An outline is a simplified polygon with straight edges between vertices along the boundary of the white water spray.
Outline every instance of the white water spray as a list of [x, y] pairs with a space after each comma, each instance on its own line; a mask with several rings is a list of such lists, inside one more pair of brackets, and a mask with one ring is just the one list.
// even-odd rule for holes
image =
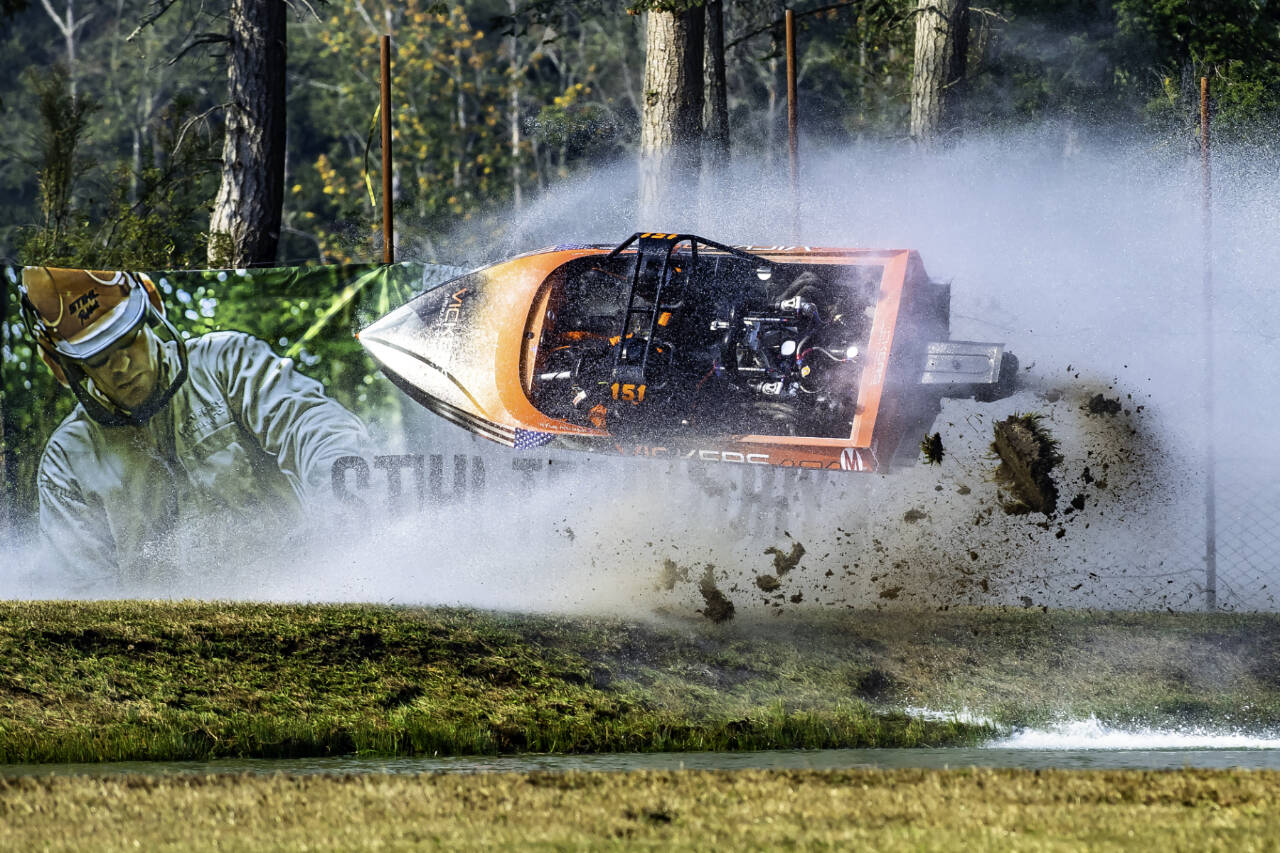
[[1092, 716], [1084, 720], [1066, 721], [1043, 728], [1020, 729], [1007, 737], [986, 744], [990, 748], [1037, 750], [1186, 750], [1253, 749], [1280, 750], [1280, 733], [1193, 726], [1156, 729], [1144, 726], [1122, 726], [1105, 723]]
[[[183, 570], [144, 592], [173, 597], [375, 601], [546, 610], [637, 611], [656, 605], [700, 606], [694, 583], [655, 595], [652, 582], [664, 558], [697, 575], [709, 563], [738, 607], [805, 607], [936, 606], [971, 603], [1136, 609], [1198, 608], [1202, 600], [1202, 483], [1207, 439], [1223, 455], [1244, 458], [1248, 486], [1269, 484], [1266, 448], [1275, 446], [1280, 377], [1273, 369], [1280, 302], [1269, 282], [1280, 265], [1280, 167], [1244, 152], [1222, 155], [1215, 164], [1219, 327], [1218, 423], [1202, 424], [1199, 381], [1203, 356], [1196, 159], [1146, 143], [1082, 145], [1067, 154], [1049, 132], [976, 138], [927, 159], [900, 147], [863, 146], [814, 154], [805, 160], [802, 243], [918, 248], [934, 278], [953, 281], [953, 338], [1004, 341], [1023, 359], [1024, 391], [999, 404], [948, 403], [936, 425], [949, 452], [942, 465], [871, 477], [800, 477], [707, 467], [694, 483], [688, 472], [584, 460], [559, 480], [542, 476], [532, 490], [516, 487], [515, 455], [426, 416], [416, 418], [402, 441], [411, 452], [480, 454], [490, 470], [488, 491], [451, 505], [373, 519], [359, 530], [264, 551], [259, 542], [210, 555], [194, 547], [180, 559]], [[484, 257], [449, 259], [478, 263], [560, 241], [618, 242], [640, 226], [689, 230], [730, 243], [791, 243], [786, 189], [767, 169], [744, 160], [661, 223], [634, 223], [634, 172], [626, 167], [575, 178], [537, 200]], [[998, 512], [987, 452], [991, 420], [1018, 411], [1043, 411], [1065, 454], [1063, 498], [1088, 497], [1069, 525]], [[14, 597], [75, 595], [57, 566], [38, 568], [29, 553], [10, 545], [0, 561], [0, 580]], [[1274, 609], [1280, 582], [1242, 558], [1222, 563], [1220, 601], [1241, 609]], [[1081, 393], [1097, 389], [1122, 401], [1145, 443], [1099, 450], [1108, 422], [1081, 414]], [[770, 546], [786, 550], [797, 541], [807, 550], [781, 601], [757, 594], [752, 581], [771, 569]], [[1149, 467], [1126, 481], [1123, 455]], [[1108, 488], [1082, 484], [1086, 465]]]

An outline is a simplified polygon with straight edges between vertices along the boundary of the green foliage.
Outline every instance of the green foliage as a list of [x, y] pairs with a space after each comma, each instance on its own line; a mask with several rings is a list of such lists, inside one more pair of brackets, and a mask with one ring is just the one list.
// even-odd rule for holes
[[42, 223], [29, 240], [27, 251], [38, 257], [55, 257], [61, 255], [68, 241], [73, 213], [72, 194], [76, 181], [90, 167], [79, 151], [91, 114], [100, 107], [92, 99], [75, 94], [65, 66], [55, 64], [47, 73], [32, 72], [28, 76], [28, 83], [36, 98], [40, 127], [36, 142], [39, 155], [37, 169]]
[[1271, 63], [1263, 70], [1250, 69], [1248, 62], [1232, 61], [1216, 69], [1212, 84], [1214, 88], [1214, 119], [1212, 131], [1219, 141], [1264, 146], [1274, 152], [1277, 145], [1277, 135], [1280, 130], [1280, 62]]
[[[395, 35], [393, 60], [397, 177], [394, 204], [403, 233], [421, 236], [412, 250], [424, 257], [468, 258], [503, 229], [505, 208], [582, 169], [632, 152], [637, 142], [638, 92], [643, 53], [641, 10], [698, 7], [703, 0], [481, 0], [459, 5], [419, 0], [392, 5], [383, 19], [355, 0], [336, 0], [290, 23], [289, 175], [282, 260], [352, 261], [377, 257], [380, 207], [376, 181], [378, 36], [389, 29]], [[34, 93], [7, 95], [4, 106], [18, 144], [14, 162], [36, 162], [35, 125], [79, 131], [79, 161], [96, 164], [77, 184], [77, 160], [61, 148], [38, 188], [34, 164], [25, 172], [0, 163], [6, 206], [0, 217], [0, 253], [72, 262], [157, 268], [197, 264], [208, 240], [201, 220], [213, 194], [219, 132], [206, 116], [218, 116], [219, 60], [194, 51], [183, 18], [209, 23], [206, 6], [186, 0], [125, 41], [152, 10], [143, 0], [126, 0], [111, 10], [95, 10], [94, 27], [79, 31], [76, 66], [63, 72], [82, 92], [73, 106], [64, 87], [53, 86], [44, 102], [55, 107], [42, 121]], [[1202, 73], [1213, 79], [1218, 139], [1271, 145], [1280, 109], [1280, 8], [1247, 0], [1007, 0], [973, 11], [967, 114], [972, 125], [999, 128], [1044, 121], [1117, 125], [1184, 139], [1194, 131], [1195, 83]], [[798, 7], [804, 131], [824, 143], [905, 136], [915, 23], [909, 3], [871, 0]], [[737, 152], [775, 156], [782, 134], [781, 4], [764, 0], [725, 4], [731, 134]], [[34, 68], [47, 83], [56, 41], [43, 7], [16, 2], [2, 70]], [[173, 143], [180, 128], [188, 131], [180, 151]], [[70, 137], [40, 131], [47, 142]]]
[[855, 137], [901, 135], [909, 120], [909, 81], [913, 59], [914, 19], [906, 5], [888, 0], [872, 0], [858, 6], [849, 16], [840, 30], [839, 50], [834, 57], [834, 66], [839, 74], [839, 91], [845, 102], [834, 111], [843, 117], [844, 128]]
[[537, 117], [532, 125], [537, 131], [542, 141], [551, 146], [562, 147], [574, 158], [587, 156], [610, 143], [619, 129], [612, 124], [606, 111], [599, 104], [583, 103], [582, 99], [587, 92], [586, 84], [578, 83], [539, 110]]
[[1255, 66], [1280, 60], [1280, 9], [1273, 3], [1250, 0], [1113, 0], [1116, 27], [1115, 46], [1117, 53], [1129, 56], [1130, 66], [1169, 64], [1179, 65], [1191, 60], [1208, 67], [1239, 60]]
[[19, 319], [17, 285], [19, 270], [4, 266], [3, 295], [4, 300], [0, 330], [0, 409], [3, 430], [2, 448], [5, 454], [5, 483], [0, 483], [10, 520], [20, 521], [33, 513], [36, 505], [35, 474], [45, 439], [75, 405], [70, 392], [64, 392], [43, 363]]
[[1153, 132], [1167, 138], [1194, 139], [1199, 101], [1199, 77], [1210, 76], [1217, 113], [1215, 131], [1226, 141], [1268, 142], [1280, 111], [1280, 7], [1250, 0], [1117, 0], [1100, 6], [1087, 0], [1010, 0], [991, 14], [982, 14], [975, 21], [975, 38], [971, 39], [969, 120], [978, 126], [994, 127], [1055, 119]]
[[[89, 119], [103, 108], [99, 102], [77, 93], [64, 66], [56, 65], [48, 72], [32, 71], [27, 76], [37, 104], [38, 123], [35, 135], [35, 171], [38, 177], [42, 222], [21, 230], [19, 256], [21, 263], [99, 269], [151, 269], [202, 265], [203, 260], [208, 197], [216, 187], [215, 140], [201, 131], [189, 132], [192, 102], [181, 95], [155, 117], [150, 128], [156, 156], [136, 170], [124, 160], [116, 161], [109, 171], [95, 165], [83, 152], [94, 130]], [[88, 191], [84, 183], [96, 185]]]
[[[395, 204], [399, 214], [434, 234], [454, 221], [469, 222], [490, 202], [509, 194], [508, 156], [500, 115], [507, 93], [494, 38], [489, 40], [458, 5], [443, 13], [417, 0], [411, 0], [395, 9], [396, 51], [391, 83], [397, 95], [393, 119], [400, 192]], [[315, 232], [321, 250], [327, 257], [342, 261], [372, 254], [378, 231], [380, 202], [372, 191], [369, 169], [372, 117], [376, 114], [379, 87], [366, 69], [377, 69], [381, 29], [343, 24], [359, 18], [357, 9], [334, 7], [330, 19], [310, 30], [319, 47], [313, 61], [356, 71], [339, 75], [333, 87], [315, 96], [315, 106], [324, 113], [347, 117], [329, 131], [329, 142], [290, 190], [294, 198], [308, 198], [301, 217]], [[325, 222], [364, 223], [354, 234], [311, 224]]]

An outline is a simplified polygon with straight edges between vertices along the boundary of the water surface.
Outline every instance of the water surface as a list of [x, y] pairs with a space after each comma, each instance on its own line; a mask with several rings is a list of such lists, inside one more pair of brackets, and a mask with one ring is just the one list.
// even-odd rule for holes
[[1058, 722], [1048, 727], [1019, 729], [978, 747], [868, 749], [776, 750], [732, 752], [638, 753], [378, 758], [355, 756], [290, 759], [224, 759], [205, 761], [129, 762], [26, 765], [0, 765], [0, 776], [94, 775], [139, 774], [155, 775], [269, 773], [319, 774], [519, 773], [580, 771], [619, 772], [646, 770], [814, 770], [919, 768], [932, 769], [975, 767], [1023, 769], [1133, 769], [1137, 770], [1216, 769], [1280, 769], [1280, 732], [1193, 726], [1162, 728], [1116, 725], [1091, 718]]
[[207, 761], [129, 762], [1, 766], [0, 776], [103, 775], [134, 774], [159, 775], [212, 774], [411, 774], [434, 773], [513, 773], [581, 771], [616, 772], [643, 770], [831, 770], [865, 768], [913, 768], [936, 769], [972, 767], [1037, 769], [1117, 769], [1172, 770], [1187, 768], [1216, 769], [1280, 769], [1280, 749], [1251, 748], [1073, 749], [992, 747], [968, 748], [777, 750], [751, 752], [649, 753], [614, 754], [369, 758], [355, 756], [293, 759], [224, 759]]

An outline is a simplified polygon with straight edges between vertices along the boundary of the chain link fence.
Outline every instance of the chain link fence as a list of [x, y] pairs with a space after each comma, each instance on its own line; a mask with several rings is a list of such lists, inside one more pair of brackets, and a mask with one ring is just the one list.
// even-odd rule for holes
[[[1062, 501], [1053, 517], [1002, 513], [987, 451], [993, 414], [956, 410], [940, 418], [950, 452], [945, 466], [918, 465], [886, 476], [799, 471], [758, 466], [600, 457], [572, 453], [514, 452], [475, 438], [409, 404], [397, 408], [396, 436], [335, 475], [335, 491], [349, 491], [388, 516], [444, 510], [517, 526], [536, 550], [553, 537], [567, 559], [619, 564], [639, 578], [672, 560], [697, 578], [709, 566], [739, 600], [760, 599], [770, 607], [802, 591], [803, 606], [946, 608], [959, 605], [1167, 610], [1277, 611], [1280, 604], [1280, 460], [1253, 458], [1219, 458], [1216, 468], [1216, 576], [1211, 577], [1206, 552], [1205, 471], [1190, 446], [1159, 446], [1132, 440], [1169, 423], [1137, 412], [1112, 419], [1082, 414], [1077, 401], [1056, 404], [1036, 397], [1016, 404], [1047, 413], [1071, 460], [1059, 472]], [[1, 470], [0, 532], [21, 533], [18, 493], [29, 488], [44, 435], [62, 414], [50, 412], [41, 430], [32, 425], [58, 395], [11, 310], [1, 319], [7, 463]], [[775, 559], [799, 546], [805, 555], [784, 580], [794, 586], [763, 596], [758, 579], [775, 571]], [[279, 309], [273, 326], [257, 331], [281, 346], [299, 338], [298, 319]], [[1158, 470], [1139, 461], [1155, 456], [1163, 460]], [[191, 286], [232, 287], [202, 279]], [[1092, 435], [1092, 442], [1069, 443], [1079, 434]], [[14, 285], [17, 271], [9, 270], [3, 284]], [[372, 376], [361, 388], [381, 388]]]
[[[688, 566], [693, 574], [713, 565], [726, 587], [736, 585], [740, 595], [764, 599], [753, 586], [758, 576], [772, 572], [773, 555], [803, 544], [806, 554], [791, 580], [807, 604], [886, 608], [981, 606], [1091, 608], [1112, 610], [1274, 612], [1280, 609], [1280, 464], [1267, 460], [1230, 459], [1218, 461], [1216, 497], [1216, 583], [1206, 558], [1205, 471], [1176, 471], [1154, 499], [1130, 502], [1124, 509], [1107, 508], [1101, 492], [1091, 492], [1085, 508], [1052, 516], [1006, 515], [990, 509], [991, 483], [938, 477], [926, 466], [886, 476], [859, 477], [748, 466], [634, 463], [624, 476], [633, 501], [653, 524], [653, 534], [631, 544], [655, 563], [666, 558]], [[1064, 477], [1064, 501], [1076, 487]]]
[[1280, 607], [1280, 467], [1276, 460], [1244, 459], [1219, 460], [1217, 472], [1216, 597], [1218, 607], [1236, 611], [1277, 611]]

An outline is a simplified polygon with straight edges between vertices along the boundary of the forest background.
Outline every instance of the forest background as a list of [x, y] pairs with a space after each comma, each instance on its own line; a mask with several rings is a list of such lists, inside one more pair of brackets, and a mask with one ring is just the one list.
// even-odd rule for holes
[[[646, 18], [703, 8], [703, 0], [479, 0], [469, 3], [284, 0], [287, 33], [285, 146], [277, 177], [284, 190], [278, 243], [265, 263], [287, 265], [371, 262], [379, 258], [378, 40], [384, 32], [393, 37], [394, 208], [415, 260], [465, 265], [487, 260], [512, 215], [576, 174], [634, 160], [646, 145]], [[1038, 127], [1061, 133], [1064, 149], [1088, 134], [1129, 135], [1154, 146], [1195, 146], [1200, 76], [1212, 79], [1217, 142], [1255, 146], [1262, 157], [1274, 157], [1280, 125], [1280, 5], [1269, 0], [995, 0], [983, 9], [955, 0], [816, 1], [796, 4], [803, 142], [856, 155], [859, 146], [944, 144], [967, 133]], [[0, 253], [5, 263], [158, 270], [205, 268], [218, 249], [209, 217], [219, 190], [228, 109], [227, 32], [240, 0], [3, 0], [0, 105], [7, 133], [0, 145]], [[723, 21], [723, 108], [728, 130], [716, 124], [717, 74], [707, 73], [696, 101], [706, 120], [686, 133], [705, 149], [701, 169], [722, 168], [724, 157], [771, 161], [785, 181], [787, 154], [783, 3], [770, 0], [715, 4]], [[33, 507], [31, 479], [42, 442], [72, 405], [35, 358], [17, 315], [14, 282], [6, 280], [2, 339], [5, 514], [19, 518]], [[349, 329], [355, 305], [333, 310], [343, 283], [334, 276], [328, 293], [268, 292], [262, 276], [257, 289], [209, 279], [173, 292], [175, 318], [188, 335], [222, 327], [252, 329], [283, 348], [323, 320]], [[960, 75], [943, 87], [958, 108], [936, 139], [923, 139], [913, 119], [913, 77], [920, 76], [917, 26], [936, 7], [968, 10], [958, 41]], [[361, 410], [394, 404], [388, 394], [370, 398], [373, 369], [344, 334], [330, 346], [317, 337], [301, 363], [345, 403]]]

